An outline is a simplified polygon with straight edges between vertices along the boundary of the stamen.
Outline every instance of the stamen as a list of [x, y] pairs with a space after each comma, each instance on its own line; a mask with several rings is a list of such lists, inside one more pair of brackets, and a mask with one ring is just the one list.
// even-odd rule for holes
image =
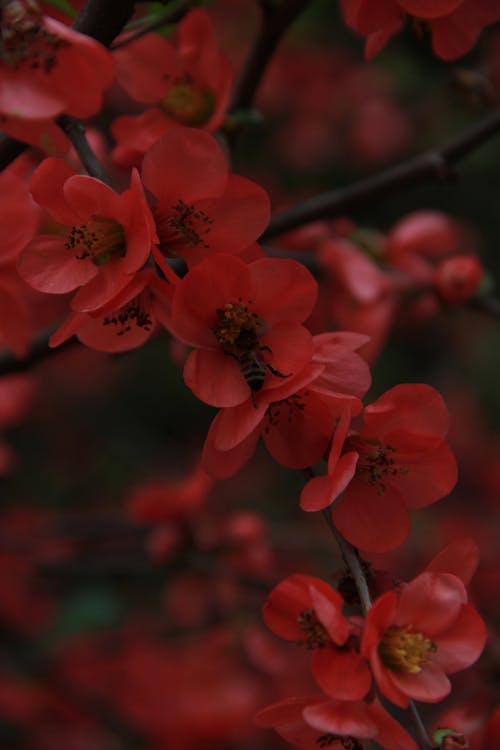
[[336, 748], [343, 748], [343, 750], [364, 750], [361, 741], [351, 736], [343, 736], [329, 733], [328, 734], [321, 735], [316, 738], [316, 742], [320, 748], [330, 748], [336, 743]]
[[199, 127], [207, 123], [214, 111], [215, 107], [215, 96], [211, 91], [197, 87], [188, 79], [184, 79], [175, 83], [161, 102], [161, 106], [165, 112], [183, 124], [188, 126]]
[[269, 405], [265, 415], [267, 419], [267, 423], [264, 431], [267, 435], [271, 426], [276, 427], [282, 418], [285, 418], [290, 425], [294, 418], [305, 410], [310, 392], [306, 390], [301, 392], [292, 394], [286, 398], [272, 403]]
[[432, 662], [431, 655], [436, 652], [437, 648], [435, 644], [421, 632], [414, 632], [411, 625], [403, 627], [394, 626], [386, 630], [379, 644], [378, 650], [381, 660], [387, 668], [395, 672], [410, 674], [419, 674], [424, 666]]
[[188, 204], [180, 198], [167, 214], [161, 214], [158, 210], [154, 211], [158, 234], [160, 239], [160, 247], [163, 253], [169, 257], [177, 255], [176, 248], [185, 246], [194, 247], [200, 246], [206, 248], [210, 247], [203, 238], [209, 234], [214, 220], [207, 215], [205, 211], [196, 208], [194, 204]]
[[153, 323], [150, 313], [146, 309], [146, 301], [144, 298], [144, 292], [130, 301], [116, 312], [104, 318], [103, 323], [104, 326], [114, 325], [116, 329], [116, 336], [123, 336], [131, 331], [133, 326], [144, 329], [147, 333], [151, 330]]
[[43, 15], [37, 3], [32, 0], [9, 0], [2, 5], [1, 14], [0, 59], [3, 64], [17, 70], [24, 65], [30, 68], [48, 74], [57, 63], [57, 52], [61, 47], [70, 46], [69, 42], [54, 35], [43, 26]]
[[[309, 650], [324, 647], [331, 644], [331, 640], [324, 626], [318, 619], [314, 609], [309, 608], [302, 611], [297, 619], [300, 629], [306, 636], [306, 645]], [[302, 640], [297, 643], [301, 644]]]
[[94, 265], [103, 265], [116, 256], [124, 257], [126, 249], [125, 235], [122, 226], [115, 221], [106, 217], [94, 217], [89, 223], [72, 227], [65, 244], [68, 250], [79, 251], [75, 256], [79, 261], [91, 258]]
[[376, 440], [370, 440], [359, 438], [349, 438], [345, 444], [344, 451], [353, 450], [358, 452], [360, 456], [356, 472], [358, 478], [377, 488], [377, 494], [382, 495], [386, 488], [386, 484], [384, 480], [388, 477], [395, 477], [399, 475], [406, 475], [408, 472], [408, 468], [403, 466], [398, 466], [396, 461], [393, 456], [396, 452], [396, 448], [390, 445], [384, 445]]
[[257, 329], [260, 321], [257, 315], [249, 309], [251, 299], [245, 305], [241, 297], [237, 302], [226, 303], [224, 307], [216, 309], [218, 321], [212, 329], [219, 344], [226, 352], [237, 356], [249, 351], [259, 348]]

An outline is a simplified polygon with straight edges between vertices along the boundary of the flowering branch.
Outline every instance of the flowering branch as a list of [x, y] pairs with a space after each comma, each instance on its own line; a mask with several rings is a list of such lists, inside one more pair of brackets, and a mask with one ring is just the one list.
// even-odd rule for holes
[[[112, 0], [88, 0], [73, 24], [73, 28], [77, 31], [95, 39], [105, 46], [110, 46], [112, 42], [119, 34], [132, 16], [136, 0], [122, 0], [119, 4]], [[0, 134], [0, 171], [4, 169], [21, 154], [28, 149], [29, 145], [7, 136]]]
[[456, 180], [456, 174], [453, 169], [454, 165], [481, 146], [500, 131], [500, 111], [496, 110], [458, 136], [454, 137], [442, 147], [429, 150], [407, 161], [344, 188], [323, 193], [307, 200], [275, 215], [261, 238], [264, 241], [302, 225], [320, 219], [341, 215], [375, 202], [401, 189], [430, 181], [441, 182], [450, 182]]
[[[332, 532], [338, 544], [345, 563], [353, 578], [360, 601], [363, 613], [366, 615], [372, 604], [367, 580], [357, 551], [342, 535], [335, 526], [333, 522], [328, 507], [321, 512], [328, 526]], [[409, 701], [409, 712], [415, 733], [415, 737], [418, 745], [421, 750], [433, 750], [433, 744], [430, 740], [417, 708], [413, 700]]]

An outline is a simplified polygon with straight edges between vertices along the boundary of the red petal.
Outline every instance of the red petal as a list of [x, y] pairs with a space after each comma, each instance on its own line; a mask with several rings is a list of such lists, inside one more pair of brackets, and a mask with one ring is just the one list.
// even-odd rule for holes
[[347, 624], [341, 614], [343, 601], [341, 596], [325, 582], [313, 576], [298, 574], [293, 574], [282, 581], [271, 591], [263, 608], [263, 617], [266, 624], [275, 634], [284, 639], [292, 641], [302, 641], [307, 639], [298, 622], [298, 618], [303, 610], [316, 607], [311, 593], [321, 594], [324, 598], [320, 605], [325, 615], [329, 620], [333, 616], [337, 623], [339, 617]]
[[457, 481], [457, 466], [455, 458], [449, 446], [443, 441], [436, 449], [423, 453], [406, 454], [397, 450], [395, 455], [398, 467], [404, 468], [408, 473], [399, 473], [391, 477], [388, 482], [400, 492], [409, 508], [419, 508], [424, 507], [444, 497], [452, 491]]
[[389, 439], [390, 435], [395, 433], [442, 437], [446, 434], [449, 424], [449, 415], [445, 404], [439, 393], [433, 387], [423, 384], [402, 384], [390, 389], [372, 404], [365, 409], [364, 415], [365, 427], [363, 434], [376, 436], [380, 439]]
[[223, 409], [220, 413], [218, 419], [218, 425], [215, 437], [215, 445], [218, 450], [225, 451], [230, 450], [240, 443], [259, 425], [263, 418], [268, 405], [265, 401], [261, 403], [253, 404], [251, 399], [247, 398], [244, 402], [232, 408]]
[[107, 185], [96, 178], [85, 175], [75, 175], [67, 180], [64, 184], [63, 189], [64, 196], [70, 208], [81, 222], [86, 222], [93, 216], [114, 218], [122, 226], [126, 223], [127, 209], [120, 196]]
[[[270, 351], [262, 350], [261, 354], [265, 363], [270, 365], [283, 376], [276, 375], [271, 371], [267, 371], [264, 386], [265, 391], [283, 386], [285, 378], [289, 378], [302, 372], [311, 359], [313, 348], [312, 336], [305, 328], [295, 323], [284, 322], [276, 325], [266, 334], [260, 337], [260, 346], [269, 347]], [[270, 393], [266, 393], [266, 397], [270, 400], [274, 397]]]
[[427, 566], [426, 570], [430, 572], [441, 573], [441, 572], [450, 573], [458, 577], [467, 586], [470, 582], [477, 568], [479, 561], [479, 549], [477, 544], [469, 537], [454, 540], [435, 556]]
[[333, 428], [333, 417], [322, 401], [315, 396], [314, 392], [305, 390], [297, 394], [298, 401], [305, 408], [296, 407], [294, 399], [277, 403], [271, 405], [262, 426], [263, 439], [269, 451], [275, 460], [289, 468], [306, 468], [314, 465], [326, 452]]
[[314, 478], [307, 483], [302, 491], [301, 495], [300, 504], [303, 510], [311, 512], [320, 510], [332, 504], [346, 488], [354, 475], [358, 458], [358, 453], [351, 452], [344, 455], [338, 463], [333, 474]]
[[259, 430], [257, 429], [230, 451], [220, 451], [215, 447], [214, 440], [214, 436], [217, 430], [217, 415], [210, 428], [203, 448], [202, 465], [205, 471], [216, 479], [225, 479], [237, 473], [253, 454], [259, 438]]
[[435, 638], [437, 649], [432, 661], [437, 664], [446, 672], [451, 674], [466, 668], [475, 662], [481, 654], [485, 646], [487, 634], [486, 627], [483, 620], [476, 611], [468, 605], [463, 605], [459, 615], [451, 627]]
[[[204, 211], [214, 221], [206, 238], [208, 246], [213, 251], [220, 252], [237, 253], [258, 239], [268, 224], [270, 215], [270, 207], [269, 198], [265, 190], [256, 183], [240, 176], [231, 174], [228, 179], [224, 195], [220, 197], [197, 201], [196, 208]], [[189, 261], [189, 249], [186, 257]]]
[[295, 261], [286, 259], [264, 258], [248, 265], [252, 288], [252, 307], [269, 325], [283, 321], [302, 323], [311, 313], [317, 298], [318, 288], [317, 283], [307, 269], [301, 264]]
[[343, 496], [333, 508], [331, 512], [333, 521], [343, 535], [355, 546], [369, 552], [385, 552], [396, 548], [403, 544], [407, 537], [410, 529], [410, 521], [408, 511], [399, 493], [388, 485], [381, 495], [377, 495], [377, 489], [355, 478], [348, 487]]
[[180, 127], [172, 130], [160, 138], [145, 155], [142, 168], [142, 176], [144, 184], [155, 196], [161, 210], [169, 209], [180, 199], [190, 203], [202, 199], [222, 196], [226, 188], [228, 176], [228, 167], [224, 153], [213, 137], [203, 131]]
[[330, 702], [306, 707], [303, 712], [304, 719], [307, 723], [318, 731], [344, 736], [353, 736], [357, 738], [375, 738], [377, 733], [377, 726], [368, 711], [368, 704], [360, 701], [350, 702], [331, 700]]
[[153, 104], [159, 102], [164, 97], [171, 86], [171, 82], [181, 70], [178, 54], [171, 44], [156, 33], [149, 33], [115, 51], [114, 55], [116, 62], [116, 74], [118, 82], [132, 98], [140, 102]]
[[411, 624], [415, 630], [423, 632], [431, 638], [442, 633], [452, 626], [459, 614], [463, 604], [468, 600], [464, 584], [452, 574], [424, 572], [407, 584], [401, 592], [396, 623], [398, 625], [406, 625]]
[[79, 222], [79, 217], [66, 202], [63, 190], [65, 182], [76, 174], [75, 170], [62, 160], [52, 157], [44, 160], [31, 176], [30, 189], [34, 199], [41, 206], [47, 210], [56, 221], [64, 225], [72, 225]]
[[90, 261], [76, 259], [72, 253], [65, 247], [64, 237], [40, 235], [29, 244], [19, 259], [18, 270], [21, 277], [31, 286], [39, 291], [52, 294], [61, 294], [71, 291], [92, 279], [98, 272], [98, 268]]
[[248, 267], [241, 259], [230, 255], [216, 254], [189, 271], [176, 288], [172, 308], [172, 332], [185, 343], [212, 348], [220, 348], [212, 329], [217, 321], [216, 309], [224, 307], [228, 302], [234, 302], [240, 295], [246, 303], [250, 295], [250, 287]]
[[433, 663], [424, 667], [420, 673], [414, 675], [410, 674], [395, 672], [391, 672], [390, 676], [396, 688], [410, 697], [418, 701], [429, 702], [438, 702], [442, 700], [450, 693], [451, 685], [448, 679], [441, 668], [437, 665]]
[[353, 701], [362, 699], [367, 693], [370, 688], [372, 679], [367, 663], [356, 653], [348, 650], [342, 651], [331, 648], [322, 648], [314, 651], [312, 658], [312, 673], [319, 687], [332, 697], [340, 700]]
[[221, 350], [195, 350], [189, 355], [184, 368], [184, 379], [186, 384], [201, 401], [216, 407], [233, 407], [247, 400], [249, 395], [249, 388], [242, 374], [240, 365], [235, 359], [226, 355]]

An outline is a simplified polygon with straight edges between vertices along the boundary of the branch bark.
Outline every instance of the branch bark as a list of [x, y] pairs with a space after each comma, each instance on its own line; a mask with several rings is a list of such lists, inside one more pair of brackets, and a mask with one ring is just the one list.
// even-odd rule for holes
[[438, 182], [450, 182], [456, 180], [456, 175], [453, 169], [455, 165], [486, 142], [500, 131], [500, 110], [497, 110], [439, 148], [429, 150], [407, 161], [346, 187], [326, 192], [278, 213], [273, 216], [268, 228], [261, 237], [261, 241], [265, 241], [285, 232], [316, 220], [338, 216], [380, 201], [403, 188], [414, 186], [430, 181]]

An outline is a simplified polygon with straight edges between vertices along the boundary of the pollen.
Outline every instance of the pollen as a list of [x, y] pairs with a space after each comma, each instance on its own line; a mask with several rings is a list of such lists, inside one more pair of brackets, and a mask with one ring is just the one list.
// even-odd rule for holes
[[331, 640], [326, 630], [317, 617], [315, 610], [311, 608], [307, 608], [301, 612], [297, 620], [300, 630], [306, 635], [306, 645], [309, 650], [320, 648], [331, 645]]
[[67, 238], [65, 245], [67, 249], [75, 252], [76, 259], [83, 260], [90, 258], [95, 265], [103, 265], [114, 257], [124, 257], [126, 250], [126, 245], [124, 232], [122, 226], [112, 219], [105, 217], [95, 217], [88, 223], [77, 226], [73, 226]]
[[43, 25], [43, 17], [40, 9], [34, 0], [9, 0], [2, 4], [1, 17], [0, 61], [16, 71], [23, 66], [49, 74], [57, 63], [57, 52], [61, 47], [69, 46], [69, 42], [58, 37], [48, 31]]
[[408, 473], [407, 467], [398, 465], [394, 456], [397, 449], [390, 445], [384, 445], [376, 440], [363, 440], [354, 438], [346, 441], [346, 447], [350, 450], [356, 450], [361, 454], [356, 473], [358, 478], [375, 487], [379, 495], [383, 494], [386, 488], [386, 482], [387, 478], [405, 475]]
[[205, 211], [196, 208], [194, 204], [189, 204], [180, 198], [167, 213], [161, 213], [158, 209], [154, 212], [160, 243], [160, 248], [166, 256], [173, 257], [177, 255], [178, 246], [198, 247], [209, 248], [206, 237], [210, 233], [213, 220]]
[[114, 313], [104, 318], [103, 323], [104, 326], [114, 326], [115, 330], [117, 336], [123, 336], [131, 331], [133, 326], [143, 329], [148, 332], [151, 330], [153, 323], [150, 313], [146, 310], [143, 295], [138, 295]]
[[271, 426], [276, 427], [283, 418], [290, 425], [294, 418], [303, 413], [306, 407], [306, 403], [307, 397], [311, 394], [307, 390], [300, 393], [294, 393], [284, 399], [271, 403], [266, 411], [267, 423], [264, 433], [268, 434]]
[[350, 736], [345, 736], [330, 733], [321, 735], [316, 738], [316, 742], [319, 748], [323, 749], [326, 748], [333, 748], [345, 750], [362, 750], [363, 748], [361, 741], [354, 737]]
[[393, 672], [416, 675], [420, 673], [425, 666], [432, 662], [432, 654], [436, 652], [437, 648], [435, 644], [421, 632], [414, 632], [412, 626], [398, 627], [394, 626], [385, 631], [378, 648], [379, 655], [384, 665]]
[[215, 99], [214, 95], [211, 91], [202, 89], [196, 86], [188, 79], [181, 79], [175, 83], [161, 102], [161, 106], [165, 112], [184, 125], [195, 127], [199, 127], [207, 123], [214, 111], [215, 107]]
[[237, 355], [253, 349], [258, 346], [257, 331], [259, 323], [259, 317], [249, 309], [250, 299], [246, 305], [240, 297], [237, 302], [228, 302], [221, 308], [216, 308], [217, 322], [212, 329], [219, 344], [227, 352]]

